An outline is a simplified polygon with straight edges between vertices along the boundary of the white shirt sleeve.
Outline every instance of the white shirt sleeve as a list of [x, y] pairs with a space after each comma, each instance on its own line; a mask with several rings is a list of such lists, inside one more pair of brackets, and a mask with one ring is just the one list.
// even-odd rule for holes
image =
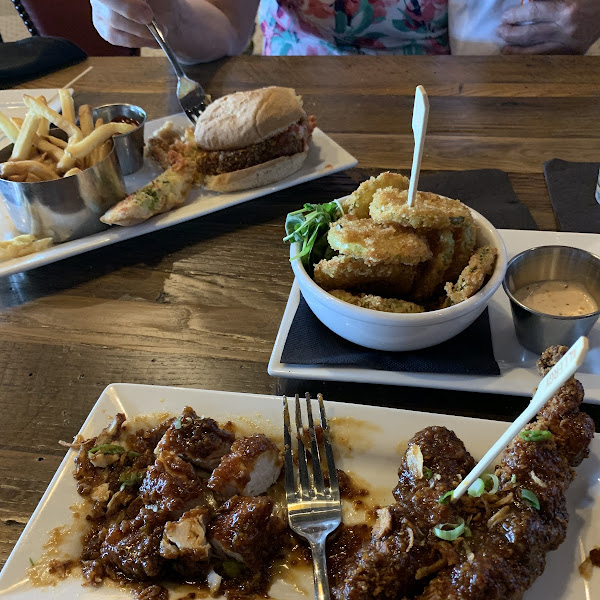
[[520, 4], [522, 0], [448, 0], [449, 20], [449, 32], [451, 53], [459, 55], [485, 55], [498, 54], [503, 44], [496, 31], [501, 22], [502, 14], [509, 8]]

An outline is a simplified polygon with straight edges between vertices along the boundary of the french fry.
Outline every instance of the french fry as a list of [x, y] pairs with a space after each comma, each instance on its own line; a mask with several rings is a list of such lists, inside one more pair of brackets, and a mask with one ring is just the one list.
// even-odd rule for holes
[[82, 172], [82, 170], [76, 167], [75, 167], [71, 169], [64, 174], [63, 177], [68, 177], [76, 174]]
[[54, 145], [60, 148], [64, 149], [68, 146], [66, 141], [51, 135], [46, 135], [45, 139]]
[[[96, 147], [90, 154], [90, 166], [96, 164], [100, 161], [100, 147]], [[104, 123], [103, 117], [99, 117], [96, 121], [94, 125], [95, 129], [99, 129]]]
[[30, 111], [25, 118], [23, 125], [20, 130], [17, 139], [14, 143], [11, 156], [11, 160], [25, 160], [29, 158], [33, 141], [39, 123], [40, 117], [36, 114]]
[[99, 162], [101, 162], [110, 152], [112, 148], [112, 141], [109, 139], [100, 146], [99, 151]]
[[66, 119], [75, 126], [75, 112], [74, 103], [71, 95], [68, 89], [62, 88], [58, 90], [60, 99], [63, 119], [64, 118]]
[[[37, 133], [40, 137], [47, 136], [49, 132], [49, 122], [47, 118], [42, 117], [38, 126]], [[43, 95], [37, 97], [37, 100], [46, 105], [47, 105], [46, 99]]]
[[9, 181], [18, 182], [24, 182], [26, 179], [24, 174], [19, 174], [21, 175], [17, 175], [7, 176], [6, 179], [8, 179]]
[[53, 170], [46, 166], [34, 160], [11, 161], [13, 160], [0, 164], [1, 170], [0, 172], [3, 178], [9, 178], [16, 175], [21, 177], [22, 175], [24, 180], [30, 173], [39, 177], [40, 179], [45, 181], [59, 178], [58, 174]]
[[74, 124], [49, 107], [40, 102], [36, 99], [26, 94], [23, 97], [24, 104], [32, 111], [36, 114], [45, 118], [68, 134], [69, 138], [74, 138], [81, 139], [82, 135], [80, 129]]
[[111, 122], [103, 125], [94, 130], [90, 135], [74, 143], [69, 142], [65, 152], [74, 159], [78, 159], [88, 155], [94, 149], [100, 146], [114, 135], [123, 134], [134, 129], [133, 125], [122, 123], [117, 123]]
[[11, 142], [15, 143], [17, 139], [19, 133], [19, 129], [4, 113], [0, 112], [0, 129], [7, 137]]
[[29, 173], [26, 178], [25, 181], [25, 182], [29, 182], [29, 183], [42, 181], [42, 179], [36, 175], [32, 173]]
[[36, 148], [45, 153], [49, 154], [53, 158], [55, 163], [58, 163], [64, 156], [64, 150], [61, 148], [55, 145], [47, 139], [43, 138], [36, 134], [33, 139], [33, 143]]
[[24, 120], [23, 118], [17, 117], [11, 117], [10, 119], [13, 124], [19, 129], [22, 127]]
[[[88, 104], [80, 106], [78, 111], [79, 117], [80, 128], [84, 137], [84, 138], [90, 135], [94, 130], [93, 118], [91, 105]], [[91, 166], [91, 153], [83, 159], [82, 159], [84, 167]]]

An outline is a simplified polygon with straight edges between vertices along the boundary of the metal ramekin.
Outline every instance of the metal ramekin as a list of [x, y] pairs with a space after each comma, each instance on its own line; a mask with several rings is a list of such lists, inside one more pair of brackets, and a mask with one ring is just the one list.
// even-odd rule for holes
[[551, 345], [572, 345], [580, 336], [588, 334], [600, 316], [600, 310], [586, 315], [576, 316], [556, 316], [543, 313], [527, 307], [514, 298], [514, 292], [525, 285], [536, 282], [551, 280], [561, 280], [578, 282], [585, 286], [596, 302], [600, 307], [600, 258], [582, 249], [565, 246], [540, 246], [520, 253], [509, 261], [503, 283], [503, 287], [510, 300], [511, 307], [516, 334], [520, 344], [538, 355]]

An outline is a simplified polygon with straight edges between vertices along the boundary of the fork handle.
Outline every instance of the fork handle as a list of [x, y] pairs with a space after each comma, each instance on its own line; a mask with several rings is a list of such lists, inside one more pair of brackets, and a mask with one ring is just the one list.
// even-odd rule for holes
[[330, 600], [330, 591], [326, 564], [325, 545], [325, 541], [310, 542], [313, 560], [313, 570], [314, 588], [315, 600]]
[[168, 43], [163, 33], [155, 19], [153, 19], [147, 26], [150, 31], [166, 55], [170, 63], [178, 78], [185, 77], [185, 73], [182, 68], [172, 49]]

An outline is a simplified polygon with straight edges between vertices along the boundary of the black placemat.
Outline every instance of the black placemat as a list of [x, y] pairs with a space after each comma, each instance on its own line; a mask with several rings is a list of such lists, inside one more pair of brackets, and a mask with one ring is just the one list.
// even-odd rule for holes
[[[417, 351], [405, 352], [386, 352], [367, 349], [347, 341], [333, 333], [317, 319], [301, 296], [299, 305], [294, 316], [281, 356], [281, 362], [289, 364], [350, 366], [392, 371], [472, 375], [500, 375], [500, 370], [494, 357], [487, 309], [467, 330], [453, 338], [436, 346]], [[497, 228], [537, 229], [535, 222], [526, 206], [518, 200], [506, 173], [493, 169], [486, 169], [430, 175], [422, 177], [419, 188], [462, 200], [490, 220]]]
[[34, 36], [14, 42], [0, 43], [0, 88], [7, 88], [32, 78], [37, 78], [82, 61], [87, 58], [87, 54], [76, 45], [66, 39], [46, 36]]
[[595, 190], [600, 167], [600, 163], [580, 162], [570, 162], [559, 159], [552, 159], [544, 164], [545, 177], [551, 201], [557, 220], [562, 231], [593, 233], [600, 233], [600, 206], [595, 198]]

